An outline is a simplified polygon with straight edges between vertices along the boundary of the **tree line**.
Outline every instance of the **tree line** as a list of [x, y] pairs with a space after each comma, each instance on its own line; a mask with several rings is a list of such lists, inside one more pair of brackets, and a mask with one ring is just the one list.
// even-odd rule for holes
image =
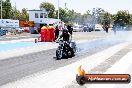
[[[94, 24], [99, 23], [97, 24], [102, 24], [103, 26], [108, 25], [110, 28], [110, 25], [117, 24], [115, 25], [121, 26], [125, 26], [132, 25], [132, 14], [128, 13], [130, 12], [126, 10], [121, 10], [116, 13], [117, 14], [112, 14], [108, 12], [101, 8], [94, 8], [91, 10], [87, 10], [84, 14], [78, 13], [73, 10], [69, 10], [68, 8], [62, 9], [64, 8], [59, 8], [60, 14], [59, 12], [60, 19], [66, 23], [75, 23], [84, 24], [89, 23]], [[49, 17], [53, 18], [57, 18], [58, 11], [56, 10], [55, 9], [54, 5], [52, 3], [46, 2], [42, 2], [40, 5], [40, 9], [41, 9], [45, 8], [48, 12], [49, 10]]]
[[[29, 15], [26, 8], [24, 8], [20, 11], [14, 6], [12, 6], [11, 1], [12, 0], [2, 0], [2, 18], [5, 19], [13, 19], [24, 20], [28, 20], [29, 16]], [[1, 12], [0, 10], [0, 14], [1, 16]], [[0, 4], [1, 6], [1, 1]]]
[[[125, 10], [118, 11], [116, 14], [112, 14], [108, 12], [101, 8], [93, 8], [92, 10], [88, 10], [83, 14], [77, 12], [72, 9], [72, 10], [67, 9], [69, 8], [65, 8], [65, 9], [60, 7], [59, 9], [60, 13], [59, 12], [60, 19], [66, 23], [76, 23], [80, 24], [91, 23], [96, 23], [104, 25], [109, 25], [113, 24], [113, 23], [121, 25], [119, 26], [132, 25], [132, 14], [129, 13], [129, 11]], [[24, 8], [20, 11], [11, 4], [10, 0], [2, 0], [2, 13], [3, 19], [13, 19], [24, 20], [28, 20], [29, 16], [29, 15], [26, 8]], [[42, 9], [46, 9], [48, 12], [48, 17], [51, 18], [57, 18], [58, 16], [57, 17], [58, 13], [58, 10], [56, 10], [54, 5], [52, 3], [46, 2], [42, 2], [39, 7], [42, 11]], [[1, 11], [0, 13], [1, 15]]]

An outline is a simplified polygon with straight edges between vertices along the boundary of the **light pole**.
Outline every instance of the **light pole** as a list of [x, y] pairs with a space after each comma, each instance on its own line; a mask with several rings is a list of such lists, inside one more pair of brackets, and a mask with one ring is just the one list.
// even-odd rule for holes
[[59, 0], [58, 1], [58, 21], [59, 19]]
[[15, 10], [14, 17], [16, 20], [16, 12], [17, 14], [16, 7], [16, 1], [15, 3]]
[[1, 20], [2, 18], [2, 0], [1, 1]]

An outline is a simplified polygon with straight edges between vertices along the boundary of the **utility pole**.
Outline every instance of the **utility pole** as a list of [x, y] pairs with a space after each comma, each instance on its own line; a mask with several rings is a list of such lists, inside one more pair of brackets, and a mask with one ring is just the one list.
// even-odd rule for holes
[[58, 21], [59, 19], [59, 0], [58, 1]]
[[2, 0], [1, 1], [1, 20], [2, 18]]
[[15, 14], [14, 18], [16, 19], [16, 12], [17, 14], [16, 7], [16, 1], [15, 3], [15, 11], [14, 16]]

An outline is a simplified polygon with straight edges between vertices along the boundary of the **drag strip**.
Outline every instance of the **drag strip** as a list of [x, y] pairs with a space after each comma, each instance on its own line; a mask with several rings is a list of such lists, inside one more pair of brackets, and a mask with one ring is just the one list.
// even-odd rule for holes
[[57, 68], [62, 67], [64, 66], [72, 63], [82, 59], [93, 54], [101, 51], [107, 48], [120, 43], [122, 42], [118, 41], [114, 41], [100, 40], [96, 40], [91, 42], [86, 43], [82, 43], [79, 45], [78, 46], [78, 51], [77, 55], [73, 58], [59, 60], [55, 60], [55, 50], [57, 49], [52, 49], [39, 52], [33, 53], [28, 54], [26, 55], [15, 57], [10, 58], [6, 59], [0, 60], [0, 86], [4, 85], [11, 82], [15, 81], [27, 76], [37, 73], [42, 71], [46, 73], [46, 72], [57, 69]]

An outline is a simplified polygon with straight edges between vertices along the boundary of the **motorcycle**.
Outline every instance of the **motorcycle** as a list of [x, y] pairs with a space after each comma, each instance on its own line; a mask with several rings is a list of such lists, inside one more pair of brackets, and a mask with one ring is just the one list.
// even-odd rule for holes
[[70, 42], [61, 40], [59, 40], [59, 45], [56, 51], [56, 56], [58, 61], [59, 60], [63, 58], [70, 58], [75, 56], [76, 50], [76, 43], [75, 42], [71, 42], [70, 40]]

